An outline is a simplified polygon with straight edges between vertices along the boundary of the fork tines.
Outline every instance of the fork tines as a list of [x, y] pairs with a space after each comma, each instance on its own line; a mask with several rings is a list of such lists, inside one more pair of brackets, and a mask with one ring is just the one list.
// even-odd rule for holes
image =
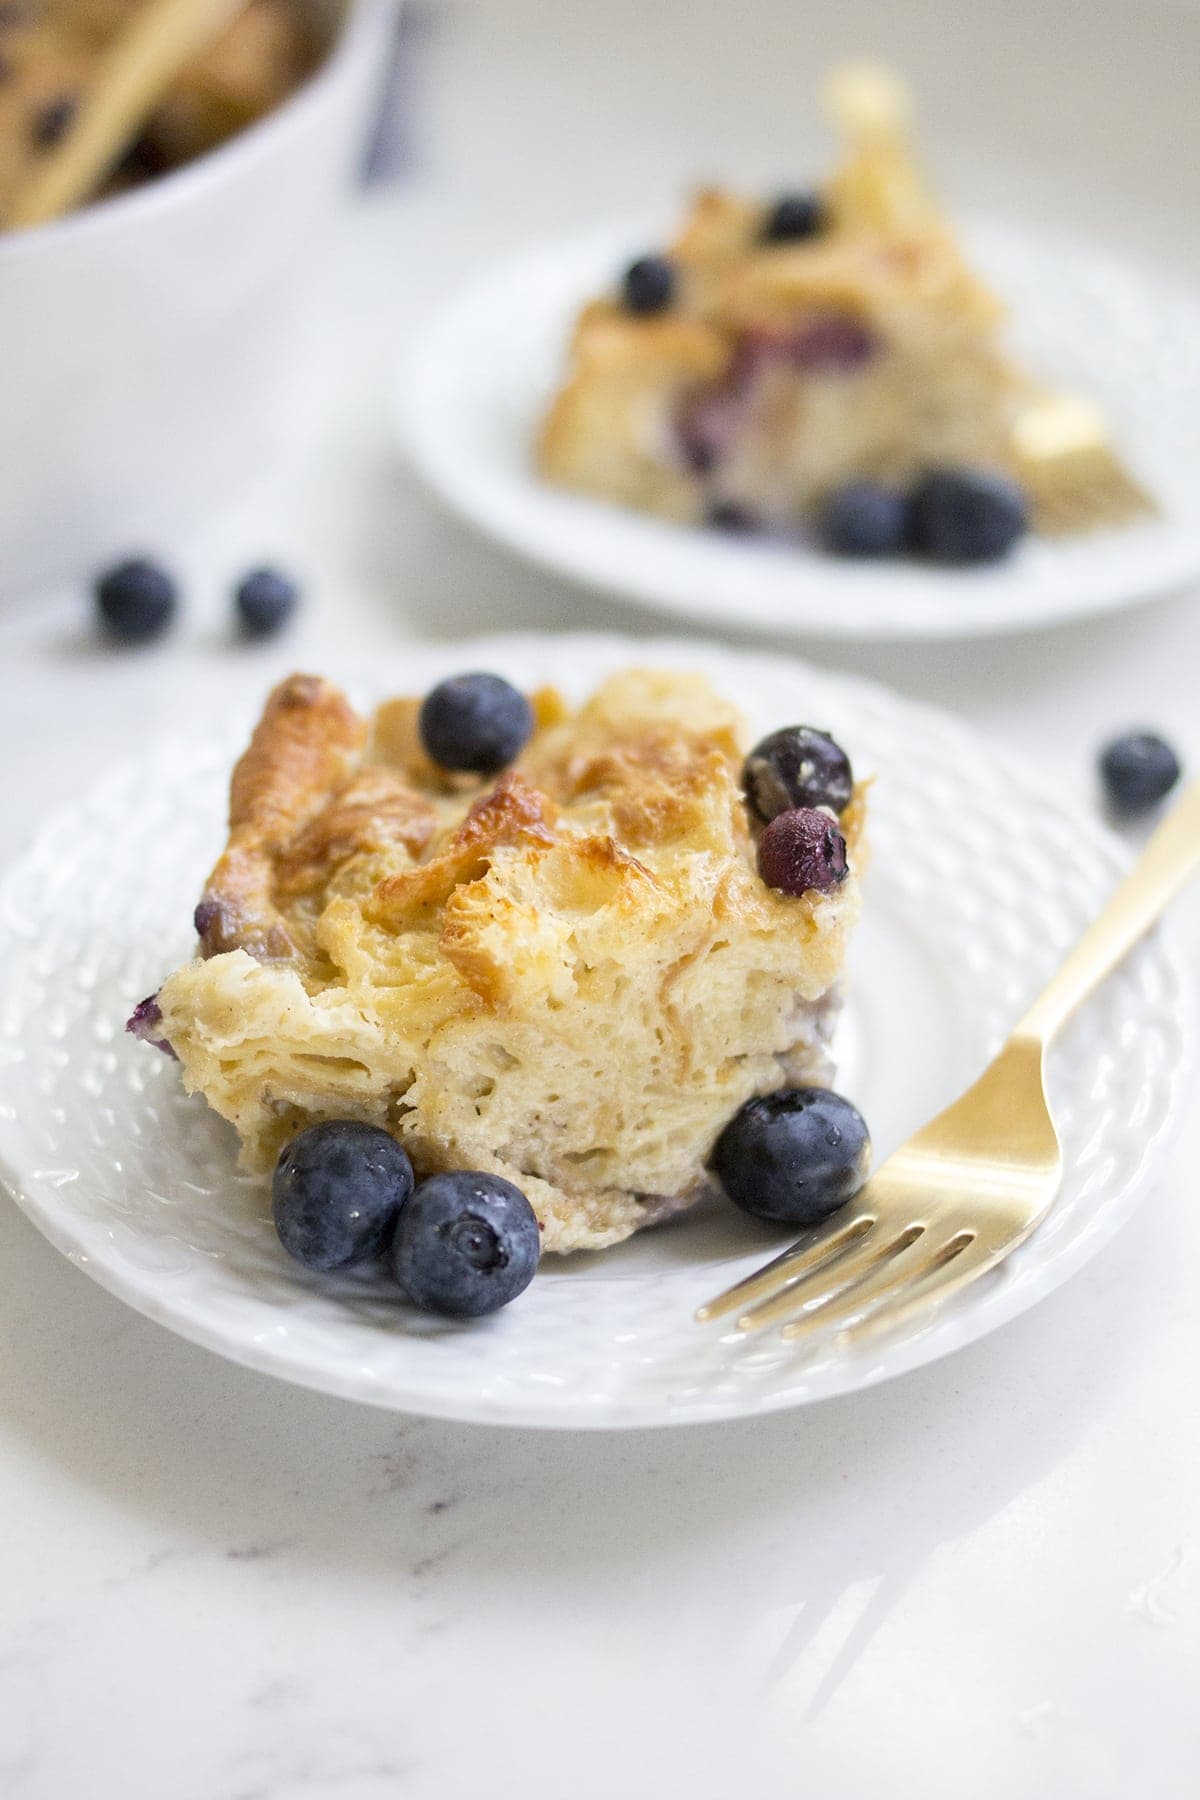
[[1122, 525], [1159, 511], [1153, 499], [1127, 469], [1111, 443], [1104, 417], [1092, 404], [1073, 395], [1048, 395], [1035, 396], [1019, 413], [1013, 427], [1013, 450], [1018, 475], [1029, 492], [1035, 526], [1045, 535], [1057, 536]]
[[974, 1230], [938, 1231], [926, 1220], [916, 1219], [898, 1229], [893, 1219], [881, 1226], [879, 1215], [867, 1208], [848, 1219], [832, 1222], [699, 1309], [696, 1316], [701, 1323], [737, 1311], [736, 1328], [749, 1333], [782, 1322], [782, 1335], [790, 1340], [832, 1331], [864, 1331], [893, 1323], [981, 1272], [999, 1253]]

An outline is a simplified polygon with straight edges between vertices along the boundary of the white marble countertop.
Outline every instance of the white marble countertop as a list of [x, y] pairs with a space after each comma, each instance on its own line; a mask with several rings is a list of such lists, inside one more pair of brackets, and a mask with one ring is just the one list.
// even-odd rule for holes
[[[1200, 1261], [1200, 1120], [1190, 1111], [1166, 1176], [1123, 1236], [1042, 1307], [951, 1360], [859, 1397], [751, 1424], [613, 1436], [506, 1433], [398, 1418], [299, 1391], [224, 1363], [132, 1314], [65, 1264], [11, 1206], [0, 1206], [4, 1325], [0, 1369], [0, 1793], [8, 1800], [380, 1800], [451, 1800], [474, 1793], [556, 1800], [683, 1793], [718, 1800], [753, 1786], [841, 1799], [1006, 1800], [1184, 1800], [1200, 1765], [1200, 1323], [1193, 1270]], [[882, 38], [939, 83], [934, 127], [952, 156], [952, 187], [1104, 229], [1128, 249], [1194, 265], [1200, 214], [1196, 161], [1155, 183], [1194, 101], [1200, 25], [1185, 5], [1163, 7], [1152, 34], [1135, 33], [1132, 8], [1012, 6], [986, 22], [929, 0], [890, 12], [853, 0], [811, 41], [784, 7], [569, 5], [448, 8], [420, 39], [411, 180], [355, 219], [335, 274], [336, 364], [338, 404], [320, 450], [186, 557], [195, 621], [171, 645], [120, 658], [90, 645], [78, 596], [49, 594], [0, 623], [1, 851], [14, 850], [43, 811], [140, 738], [248, 698], [282, 670], [348, 644], [401, 677], [409, 636], [576, 623], [645, 631], [656, 622], [584, 597], [478, 543], [413, 488], [386, 447], [384, 377], [390, 350], [459, 272], [507, 241], [630, 204], [655, 166], [664, 187], [700, 166], [786, 167], [779, 134], [806, 106], [812, 69], [882, 20]], [[1199, 767], [1200, 610], [1193, 595], [1103, 623], [990, 645], [809, 649], [941, 704], [1045, 762], [1047, 782], [1086, 787], [1095, 743], [1111, 729], [1148, 719], [1172, 734]], [[309, 611], [286, 645], [232, 651], [217, 626], [219, 581], [264, 552], [292, 559], [307, 574]], [[1200, 969], [1200, 902], [1191, 895], [1175, 918], [1193, 980]], [[1099, 117], [1134, 92], [1146, 117], [1134, 140]], [[547, 146], [596, 141], [612, 155], [547, 156]]]

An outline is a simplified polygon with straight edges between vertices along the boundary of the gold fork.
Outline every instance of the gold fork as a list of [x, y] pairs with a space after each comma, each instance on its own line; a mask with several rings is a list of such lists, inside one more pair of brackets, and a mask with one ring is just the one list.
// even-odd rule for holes
[[981, 1276], [1028, 1236], [1046, 1216], [1062, 1181], [1062, 1153], [1045, 1092], [1045, 1052], [1065, 1021], [1142, 936], [1200, 863], [1200, 782], [1193, 784], [1153, 835], [1138, 862], [990, 1065], [970, 1089], [892, 1155], [869, 1180], [849, 1207], [810, 1232], [793, 1247], [698, 1310], [702, 1322], [736, 1311], [739, 1330], [753, 1331], [782, 1320], [785, 1338], [809, 1338], [835, 1329], [840, 1342], [894, 1327]]
[[1124, 524], [1159, 511], [1152, 498], [1123, 465], [1113, 445], [1104, 416], [1091, 402], [1071, 394], [1036, 394], [1023, 405], [1012, 425], [1012, 446], [1017, 475], [1029, 494], [1035, 527], [1046, 536], [1060, 536]]

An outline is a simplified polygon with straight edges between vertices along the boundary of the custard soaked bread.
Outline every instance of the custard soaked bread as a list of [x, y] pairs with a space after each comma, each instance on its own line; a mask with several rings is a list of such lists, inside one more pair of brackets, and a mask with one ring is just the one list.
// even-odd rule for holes
[[693, 1202], [707, 1187], [706, 1163], [719, 1132], [748, 1097], [823, 1077], [848, 934], [860, 907], [855, 871], [864, 814], [861, 790], [846, 788], [840, 815], [809, 812], [844, 849], [824, 889], [757, 872], [755, 830], [742, 788], [743, 748], [739, 717], [699, 675], [633, 669], [612, 677], [576, 712], [549, 689], [532, 696], [533, 733], [515, 763], [493, 776], [447, 773], [422, 748], [418, 700], [389, 701], [368, 721], [326, 680], [295, 675], [274, 692], [232, 782], [230, 837], [196, 911], [201, 954], [163, 984], [152, 1031], [179, 1056], [185, 1082], [238, 1128], [247, 1167], [265, 1170], [299, 1129], [319, 1119], [353, 1119], [385, 1127], [408, 1149], [419, 1175], [461, 1169], [487, 1170], [519, 1184], [534, 1207], [549, 1251], [604, 1247]]

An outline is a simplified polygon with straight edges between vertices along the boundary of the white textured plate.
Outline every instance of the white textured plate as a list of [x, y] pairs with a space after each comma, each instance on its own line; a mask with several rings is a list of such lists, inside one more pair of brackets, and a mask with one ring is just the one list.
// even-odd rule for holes
[[633, 253], [661, 239], [653, 225], [632, 223], [529, 253], [492, 272], [442, 312], [404, 371], [398, 402], [400, 430], [412, 460], [429, 484], [463, 517], [515, 551], [614, 596], [744, 628], [846, 637], [961, 636], [1026, 628], [1124, 605], [1181, 586], [1200, 571], [1200, 296], [1089, 246], [990, 224], [967, 232], [970, 251], [1013, 309], [1012, 342], [1032, 371], [1102, 402], [1127, 459], [1163, 505], [1163, 517], [1124, 529], [1063, 541], [1032, 540], [996, 569], [964, 570], [840, 561], [817, 551], [677, 526], [554, 489], [537, 479], [530, 456], [534, 426], [560, 376], [572, 318], [583, 299], [607, 288]]
[[[236, 1174], [233, 1132], [181, 1089], [176, 1066], [123, 1034], [124, 1017], [192, 947], [190, 911], [204, 872], [221, 843], [230, 745], [189, 740], [142, 754], [53, 820], [0, 884], [0, 962], [7, 973], [0, 1022], [0, 1154], [19, 1204], [74, 1263], [145, 1314], [234, 1359], [295, 1381], [377, 1404], [448, 1417], [537, 1426], [635, 1426], [719, 1418], [783, 1408], [873, 1383], [962, 1346], [1037, 1301], [1072, 1272], [1127, 1218], [1172, 1118], [1188, 1040], [1182, 985], [1160, 941], [1146, 941], [1085, 1009], [1052, 1058], [1052, 1093], [1069, 1172], [1049, 1221], [1000, 1270], [951, 1303], [931, 1325], [870, 1354], [818, 1352], [693, 1324], [696, 1304], [770, 1255], [782, 1240], [717, 1202], [601, 1256], [547, 1262], [526, 1295], [496, 1318], [463, 1328], [416, 1315], [376, 1276], [319, 1282], [287, 1259], [273, 1236], [262, 1183]], [[490, 666], [523, 683], [555, 682], [578, 696], [608, 671], [637, 660], [703, 668], [745, 711], [753, 733], [804, 718], [834, 730], [862, 773], [875, 772], [864, 925], [855, 943], [841, 1085], [864, 1106], [881, 1156], [974, 1076], [1113, 885], [1121, 857], [1105, 832], [1055, 797], [1046, 775], [989, 747], [956, 723], [879, 689], [790, 662], [694, 644], [569, 637], [486, 640], [447, 649], [407, 648], [371, 679], [382, 689], [418, 691], [455, 668]]]

